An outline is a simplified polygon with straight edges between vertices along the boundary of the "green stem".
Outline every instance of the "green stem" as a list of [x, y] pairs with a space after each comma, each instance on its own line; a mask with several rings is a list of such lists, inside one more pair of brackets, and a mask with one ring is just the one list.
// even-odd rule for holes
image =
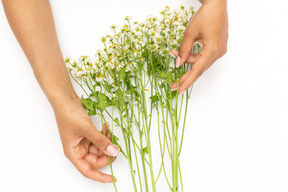
[[126, 152], [127, 156], [125, 157], [127, 158], [130, 170], [130, 172], [133, 184], [134, 190], [136, 192], [137, 192], [137, 188], [134, 175], [132, 163], [131, 154], [130, 148], [127, 142], [129, 141], [129, 136], [127, 139], [125, 128], [123, 126], [123, 122], [124, 116], [123, 118], [122, 113], [120, 109], [118, 109], [120, 116], [121, 128], [125, 144]]
[[70, 71], [69, 72], [69, 73], [72, 78], [81, 88], [85, 93], [87, 96], [88, 98], [89, 96], [89, 95], [80, 83], [75, 79]]
[[[149, 192], [148, 178], [147, 177], [146, 168], [145, 164], [144, 159], [146, 160], [145, 155], [143, 151], [143, 146], [142, 135], [142, 131], [139, 126], [139, 131], [140, 147], [141, 147], [140, 154], [142, 158], [142, 164], [144, 176], [145, 184], [146, 192]], [[140, 122], [140, 111], [139, 113], [140, 109], [139, 104], [138, 105], [138, 117]]]
[[[115, 192], [117, 192], [117, 189], [115, 181], [114, 172], [113, 171], [111, 158], [108, 156], [109, 163], [112, 177], [113, 184], [114, 186]], [[101, 120], [102, 126], [104, 123], [105, 122], [106, 124], [106, 121], [102, 112], [100, 113], [101, 115]], [[103, 129], [103, 134], [106, 135], [105, 133], [105, 129]], [[103, 121], [104, 119], [104, 122]]]
[[189, 94], [187, 90], [186, 93], [186, 97], [185, 112], [183, 125], [181, 138], [179, 151], [178, 156], [180, 156], [182, 148], [183, 141], [185, 128], [186, 122], [187, 113], [188, 105], [188, 98], [189, 100], [188, 94]]

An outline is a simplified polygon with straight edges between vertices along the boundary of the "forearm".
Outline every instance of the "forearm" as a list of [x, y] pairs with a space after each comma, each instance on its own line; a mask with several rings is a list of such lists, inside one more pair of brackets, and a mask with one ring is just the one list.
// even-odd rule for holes
[[62, 103], [67, 100], [77, 98], [77, 96], [74, 91], [63, 60], [56, 33], [55, 26], [51, 9], [50, 4], [48, 0], [2, 0], [6, 15], [10, 25], [18, 41], [26, 55], [33, 69], [36, 78], [53, 107]]

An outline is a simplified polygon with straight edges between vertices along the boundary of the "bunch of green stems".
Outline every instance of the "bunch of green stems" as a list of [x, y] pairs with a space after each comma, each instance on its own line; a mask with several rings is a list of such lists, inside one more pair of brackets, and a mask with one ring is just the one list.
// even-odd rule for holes
[[[97, 58], [94, 64], [87, 56], [81, 56], [78, 62], [74, 62], [69, 59], [64, 60], [68, 65], [70, 75], [83, 90], [85, 95], [81, 97], [83, 106], [91, 116], [96, 115], [100, 117], [102, 124], [106, 122], [113, 122], [109, 128], [109, 132], [112, 143], [119, 146], [121, 152], [127, 159], [134, 191], [156, 192], [157, 183], [162, 174], [171, 192], [177, 192], [183, 189], [182, 176], [180, 166], [180, 156], [182, 148], [189, 100], [192, 88], [188, 89], [184, 94], [179, 95], [177, 90], [172, 92], [170, 87], [173, 82], [178, 82], [182, 75], [191, 69], [192, 65], [185, 64], [178, 68], [175, 67], [175, 59], [169, 53], [171, 49], [177, 49], [176, 43], [183, 37], [184, 28], [179, 28], [179, 21], [182, 26], [186, 26], [189, 20], [189, 12], [181, 6], [180, 13], [176, 11], [172, 14], [168, 6], [162, 13], [164, 19], [158, 23], [156, 18], [149, 18], [146, 24], [133, 23], [138, 27], [133, 27], [128, 17], [124, 18], [127, 22], [119, 33], [113, 25], [114, 37], [108, 36], [101, 39], [105, 48], [96, 54]], [[201, 46], [197, 42], [190, 51], [198, 54], [201, 50]], [[122, 135], [120, 139], [114, 135], [115, 127], [120, 128]], [[160, 154], [160, 165], [156, 169], [152, 158], [158, 158]], [[158, 134], [158, 143], [152, 141], [151, 136]], [[111, 172], [114, 176], [111, 162], [109, 158]], [[159, 153], [152, 152], [159, 146]], [[117, 191], [116, 184], [113, 180], [115, 191]], [[153, 119], [157, 122], [155, 126]], [[158, 31], [160, 25], [162, 29]]]
[[[97, 92], [95, 86], [91, 86], [94, 81], [92, 80], [93, 76], [89, 76], [84, 82], [86, 89], [74, 78], [75, 80], [85, 92], [86, 97], [82, 99], [83, 106], [88, 110], [90, 115], [100, 115], [102, 123], [110, 121], [114, 122], [110, 128], [111, 139], [113, 143], [120, 146], [122, 154], [127, 158], [131, 175], [134, 191], [156, 191], [156, 184], [162, 172], [170, 189], [174, 192], [179, 191], [179, 180], [181, 184], [181, 190], [183, 190], [182, 178], [179, 159], [182, 147], [188, 106], [188, 101], [192, 89], [187, 90], [184, 94], [179, 95], [177, 91], [171, 91], [170, 84], [191, 68], [191, 65], [185, 64], [179, 68], [175, 68], [175, 59], [169, 56], [163, 62], [149, 52], [150, 62], [144, 64], [138, 68], [138, 73], [133, 77], [134, 85], [133, 87], [136, 94], [132, 94], [131, 99], [127, 102], [124, 101], [124, 95], [131, 92], [128, 87], [131, 87], [131, 76], [128, 81], [124, 74], [121, 89], [126, 91], [116, 93], [118, 99], [109, 99], [106, 95], [106, 91], [109, 91], [109, 87], [103, 87]], [[153, 166], [151, 145], [151, 133], [156, 134], [155, 129], [151, 132], [151, 127], [155, 127], [152, 123], [152, 117], [157, 118], [157, 123], [161, 162], [158, 172], [154, 172]], [[124, 143], [124, 147], [121, 147], [118, 142], [118, 138], [113, 133], [114, 125], [121, 128]], [[168, 176], [165, 159], [165, 155], [169, 157], [172, 174]], [[103, 110], [96, 105], [107, 103], [111, 110], [107, 108]], [[200, 47], [194, 47], [192, 52], [199, 52]], [[111, 172], [113, 173], [111, 162], [110, 161]], [[132, 97], [138, 96], [138, 99]], [[115, 183], [115, 191], [117, 191]], [[147, 97], [147, 92], [150, 93]]]

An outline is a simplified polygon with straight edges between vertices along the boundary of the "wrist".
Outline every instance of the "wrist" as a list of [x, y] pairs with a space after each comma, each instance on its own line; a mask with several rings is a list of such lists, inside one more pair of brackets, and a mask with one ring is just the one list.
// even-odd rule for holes
[[53, 109], [56, 110], [61, 109], [66, 106], [80, 101], [81, 104], [81, 100], [75, 92], [69, 77], [67, 73], [67, 77], [66, 75], [59, 80], [59, 83], [55, 84], [52, 85], [54, 85], [53, 87], [49, 87], [48, 91], [44, 91]]
[[49, 101], [54, 111], [55, 110], [63, 109], [65, 106], [77, 103], [81, 103], [81, 99], [78, 97], [73, 88], [72, 85], [68, 85], [65, 87], [63, 87], [64, 89], [59, 88], [59, 89], [52, 92], [54, 93], [50, 94], [46, 94]]
[[50, 100], [50, 103], [52, 107], [55, 114], [62, 114], [67, 112], [71, 112], [71, 106], [73, 109], [73, 106], [78, 106], [76, 107], [82, 106], [81, 99], [76, 95], [68, 98], [66, 97], [62, 97], [59, 99], [55, 99], [52, 103]]
[[[38, 67], [34, 67], [34, 73], [42, 89], [50, 103], [53, 109], [60, 109], [66, 105], [69, 104], [73, 103], [78, 100], [82, 101], [80, 99], [75, 92], [73, 87], [63, 59], [58, 59], [60, 60], [53, 60], [48, 62], [46, 61], [38, 61], [40, 62], [37, 62], [42, 64], [42, 66], [36, 65]], [[44, 66], [46, 67], [41, 67]]]

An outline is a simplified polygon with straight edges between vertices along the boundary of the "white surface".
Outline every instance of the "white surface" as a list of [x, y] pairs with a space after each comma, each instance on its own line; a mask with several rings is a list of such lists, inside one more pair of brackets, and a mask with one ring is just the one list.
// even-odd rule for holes
[[[286, 1], [278, 1], [273, 4], [269, 0], [239, 1], [230, 0], [229, 5], [230, 35], [228, 53], [206, 72], [195, 84], [189, 110], [189, 120], [186, 131], [182, 160], [185, 191], [204, 192], [288, 192], [288, 167], [288, 74], [287, 50], [288, 37], [287, 22], [288, 14]], [[84, 178], [63, 155], [60, 139], [52, 110], [37, 83], [28, 62], [13, 35], [8, 25], [1, 4], [0, 9], [0, 46], [1, 72], [0, 76], [1, 88], [0, 100], [1, 104], [0, 113], [1, 132], [0, 147], [0, 192], [42, 192], [61, 191], [78, 192], [113, 191], [112, 185], [100, 184]], [[77, 57], [81, 55], [92, 55], [99, 46], [99, 38], [108, 32], [108, 27], [113, 24], [121, 24], [124, 17], [128, 14], [139, 20], [149, 14], [156, 14], [166, 5], [195, 4], [196, 1], [155, 0], [137, 1], [133, 0], [97, 1], [53, 0], [52, 4], [63, 55]], [[131, 192], [130, 178], [126, 163], [123, 157], [119, 157], [114, 165], [118, 183], [119, 192]], [[159, 186], [158, 191], [167, 191]], [[108, 167], [102, 171], [109, 172]]]

